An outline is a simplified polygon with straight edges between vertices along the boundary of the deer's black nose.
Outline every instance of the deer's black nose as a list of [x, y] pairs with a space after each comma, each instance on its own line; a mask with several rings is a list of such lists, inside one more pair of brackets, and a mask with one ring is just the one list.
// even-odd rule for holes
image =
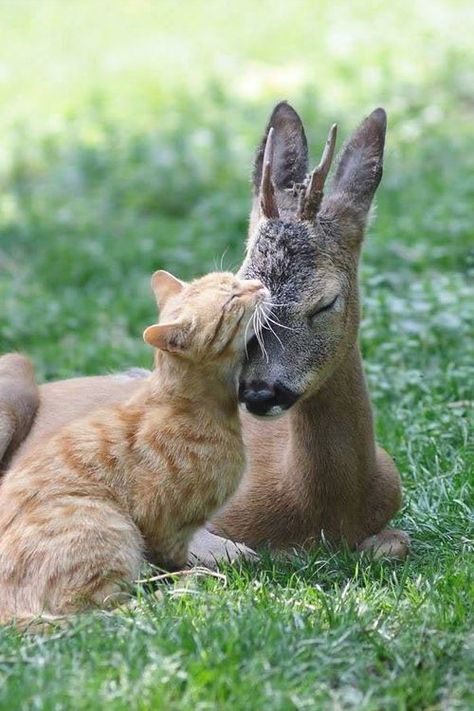
[[240, 382], [239, 391], [239, 401], [244, 404], [248, 412], [257, 416], [275, 416], [281, 414], [297, 401], [299, 395], [277, 382], [270, 384], [263, 381], [255, 381], [245, 382]]

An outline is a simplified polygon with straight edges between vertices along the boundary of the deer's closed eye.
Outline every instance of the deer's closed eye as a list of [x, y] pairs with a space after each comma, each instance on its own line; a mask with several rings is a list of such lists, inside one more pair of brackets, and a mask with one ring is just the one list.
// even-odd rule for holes
[[340, 295], [336, 295], [331, 301], [327, 303], [316, 307], [308, 314], [308, 319], [313, 320], [317, 316], [332, 309], [336, 303]]

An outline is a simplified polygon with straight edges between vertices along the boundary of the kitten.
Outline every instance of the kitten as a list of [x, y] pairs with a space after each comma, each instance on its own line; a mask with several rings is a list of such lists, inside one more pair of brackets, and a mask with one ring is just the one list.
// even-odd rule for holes
[[237, 378], [256, 311], [270, 295], [258, 280], [240, 280], [229, 273], [214, 273], [187, 284], [160, 270], [151, 280], [160, 310], [160, 323], [145, 329], [144, 340], [156, 348], [155, 368], [136, 395], [124, 403], [109, 406], [67, 426], [7, 473], [0, 489], [0, 621], [26, 621], [40, 615], [61, 615], [105, 603], [125, 585], [135, 580], [145, 557], [166, 568], [181, 568], [186, 564], [189, 538], [235, 491], [244, 469], [244, 453], [237, 404]]

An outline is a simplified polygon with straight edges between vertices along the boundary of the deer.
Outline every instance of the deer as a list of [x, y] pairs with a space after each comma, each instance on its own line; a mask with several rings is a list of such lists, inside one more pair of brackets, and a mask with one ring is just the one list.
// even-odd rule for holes
[[[272, 307], [258, 342], [255, 337], [249, 344], [238, 387], [247, 460], [246, 473], [235, 495], [193, 539], [190, 558], [211, 566], [217, 561], [254, 557], [254, 549], [266, 546], [275, 551], [316, 545], [323, 540], [331, 545], [344, 545], [371, 555], [403, 559], [409, 551], [409, 535], [387, 525], [401, 507], [401, 478], [391, 457], [375, 441], [373, 415], [358, 342], [360, 315], [358, 273], [361, 249], [375, 193], [382, 177], [387, 115], [380, 107], [364, 119], [340, 151], [329, 191], [324, 190], [335, 152], [337, 127], [332, 125], [319, 164], [309, 173], [307, 138], [300, 116], [288, 102], [279, 102], [272, 111], [254, 160], [252, 202], [245, 258], [238, 275], [259, 280], [270, 290]], [[61, 426], [98, 406], [127, 399], [147, 373], [136, 369], [123, 374], [76, 378], [37, 386], [26, 355], [9, 354], [0, 359], [0, 456], [4, 453], [3, 468], [27, 454]], [[26, 435], [33, 415], [33, 425]]]

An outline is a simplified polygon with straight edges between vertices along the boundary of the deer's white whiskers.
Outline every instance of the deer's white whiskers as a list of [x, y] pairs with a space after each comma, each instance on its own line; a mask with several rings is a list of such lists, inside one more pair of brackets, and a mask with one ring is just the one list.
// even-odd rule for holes
[[276, 320], [275, 321], [276, 317], [275, 316], [273, 320], [267, 313], [266, 319], [275, 325], [281, 328], [293, 331], [297, 329], [287, 326]]

